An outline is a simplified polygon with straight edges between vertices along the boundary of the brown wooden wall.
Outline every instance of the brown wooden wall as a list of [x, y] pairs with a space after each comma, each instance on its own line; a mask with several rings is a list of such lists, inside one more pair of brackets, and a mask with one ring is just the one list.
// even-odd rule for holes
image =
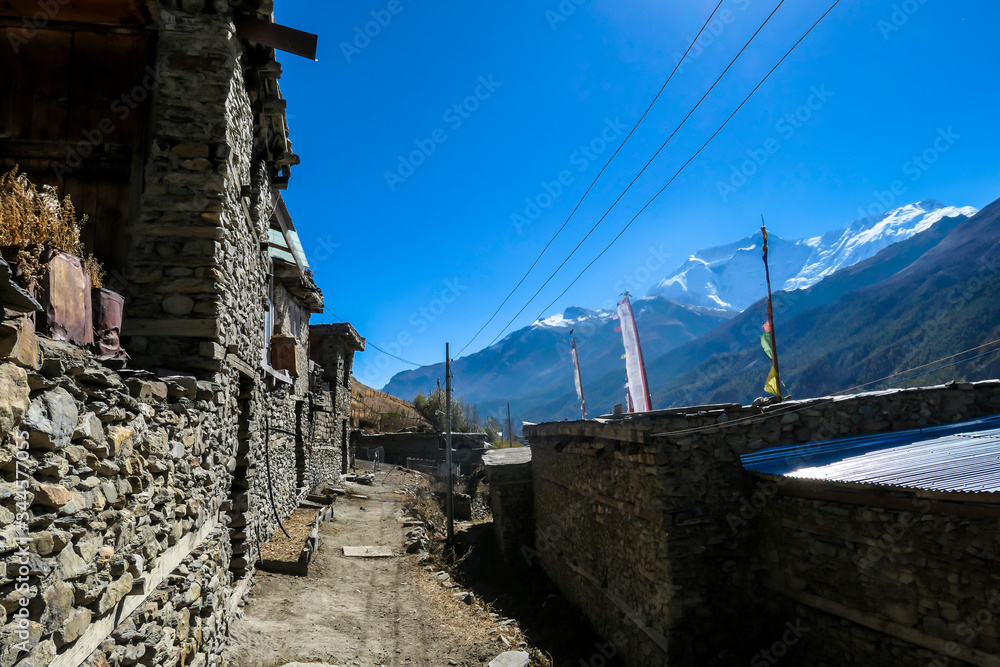
[[90, 220], [83, 233], [86, 246], [109, 268], [122, 269], [128, 249], [127, 225], [138, 204], [146, 150], [144, 138], [150, 97], [154, 94], [155, 81], [150, 68], [154, 38], [151, 32], [106, 30], [75, 26], [71, 29], [44, 29], [27, 42], [9, 37], [12, 32], [24, 37], [19, 28], [0, 25], [0, 170], [7, 171], [16, 164], [36, 183], [58, 186], [62, 194], [69, 194], [79, 214], [87, 214]]

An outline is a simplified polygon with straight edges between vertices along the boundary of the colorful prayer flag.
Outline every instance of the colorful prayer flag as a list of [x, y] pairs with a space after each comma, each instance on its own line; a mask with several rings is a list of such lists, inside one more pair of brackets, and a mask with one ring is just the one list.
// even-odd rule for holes
[[648, 386], [635, 319], [628, 297], [618, 303], [617, 311], [621, 325], [625, 350], [626, 370], [630, 401], [634, 412], [645, 412], [651, 410]]

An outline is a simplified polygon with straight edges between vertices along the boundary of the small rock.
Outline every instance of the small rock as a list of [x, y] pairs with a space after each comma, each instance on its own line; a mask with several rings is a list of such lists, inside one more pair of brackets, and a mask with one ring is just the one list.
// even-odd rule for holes
[[73, 498], [72, 493], [64, 487], [59, 485], [42, 484], [38, 484], [34, 490], [35, 494], [35, 502], [45, 506], [58, 508], [63, 506], [70, 502]]
[[191, 297], [181, 294], [172, 294], [163, 299], [161, 306], [163, 310], [169, 314], [180, 316], [190, 314], [193, 310], [195, 303]]
[[25, 370], [11, 364], [1, 364], [0, 369], [0, 432], [6, 433], [12, 430], [14, 426], [18, 424], [28, 410], [30, 404], [27, 374]]
[[74, 398], [60, 386], [43, 393], [32, 401], [22, 423], [30, 430], [29, 441], [32, 446], [47, 449], [62, 449], [69, 445], [78, 422], [79, 412]]
[[530, 656], [527, 652], [521, 651], [506, 651], [495, 658], [489, 663], [488, 667], [529, 667]]

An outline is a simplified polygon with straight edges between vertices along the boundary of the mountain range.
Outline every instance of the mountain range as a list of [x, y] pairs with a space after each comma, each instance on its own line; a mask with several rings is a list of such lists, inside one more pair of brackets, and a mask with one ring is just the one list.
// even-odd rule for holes
[[[833, 230], [817, 237], [789, 241], [769, 233], [770, 268], [773, 288], [777, 290], [791, 290], [807, 288], [839, 270], [874, 256], [884, 248], [909, 238], [929, 228], [940, 219], [959, 215], [971, 216], [977, 212], [973, 207], [951, 207], [931, 198], [893, 210], [882, 216], [859, 219], [842, 228]], [[649, 293], [670, 299], [679, 303], [741, 311], [759, 299], [765, 287], [761, 261], [762, 235], [759, 231], [734, 243], [698, 251], [674, 271], [654, 286]]]
[[[621, 334], [614, 330], [618, 326], [617, 315], [610, 311], [569, 308], [565, 312], [537, 321], [525, 328], [514, 332], [478, 353], [455, 360], [452, 367], [455, 378], [455, 392], [464, 400], [479, 404], [483, 415], [495, 412], [494, 406], [511, 399], [531, 398], [532, 402], [547, 402], [566, 391], [573, 391], [572, 367], [568, 366], [571, 331], [576, 338], [581, 365], [593, 379], [623, 368]], [[634, 302], [633, 306], [638, 325], [642, 328], [644, 353], [652, 358], [665, 354], [676, 347], [706, 334], [734, 315], [730, 311], [684, 306], [660, 297], [645, 297]], [[411, 398], [419, 392], [428, 394], [446, 374], [443, 363], [396, 374], [384, 388], [387, 393]]]
[[[1000, 258], [998, 243], [1000, 204], [995, 203], [978, 213], [971, 207], [955, 208], [928, 199], [811, 239], [788, 241], [769, 236], [773, 282], [782, 288], [773, 295], [784, 388], [795, 397], [819, 395], [851, 387], [910, 368], [998, 337]], [[700, 251], [657, 285], [649, 296], [633, 301], [655, 407], [723, 402], [748, 402], [761, 394], [768, 363], [758, 344], [766, 301], [750, 297], [764, 293], [759, 234], [728, 245]], [[480, 406], [481, 414], [501, 413], [509, 400], [517, 420], [538, 421], [580, 416], [568, 353], [570, 328], [577, 337], [590, 416], [606, 412], [623, 400], [624, 372], [617, 323], [612, 312], [570, 308], [561, 314], [539, 320], [481, 352], [455, 361], [456, 393]], [[444, 368], [428, 367], [397, 374], [384, 389], [404, 398], [433, 389]], [[921, 377], [918, 383], [953, 377], [977, 377], [1000, 371], [993, 356]]]

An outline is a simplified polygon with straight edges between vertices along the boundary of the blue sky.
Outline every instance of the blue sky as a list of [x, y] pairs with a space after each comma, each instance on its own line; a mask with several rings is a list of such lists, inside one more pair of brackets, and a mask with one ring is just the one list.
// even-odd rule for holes
[[[613, 0], [557, 0], [525, 3], [376, 0], [330, 3], [282, 0], [275, 11], [279, 23], [320, 34], [317, 63], [281, 53], [292, 140], [300, 158], [285, 196], [329, 309], [378, 346], [421, 364], [443, 361], [445, 340], [455, 355], [483, 325], [559, 227], [646, 107], [717, 2], [713, 0], [620, 3]], [[998, 87], [991, 73], [1000, 57], [995, 31], [1000, 11], [993, 3], [933, 0], [843, 0], [754, 95], [733, 120], [546, 315], [572, 305], [595, 308], [613, 304], [627, 280], [639, 296], [698, 248], [732, 241], [754, 232], [763, 213], [770, 231], [788, 239], [816, 235], [873, 212], [932, 197], [954, 205], [981, 207], [1000, 196], [1000, 134], [997, 130]], [[777, 4], [777, 0], [725, 0], [716, 19], [651, 111], [528, 279], [486, 331], [464, 353], [470, 355], [493, 339], [618, 196]], [[573, 258], [514, 323], [512, 330], [530, 323], [604, 247], [733, 111], [759, 80], [831, 3], [786, 1], [732, 69]], [[376, 388], [408, 365], [370, 349], [355, 360], [355, 376]]]

